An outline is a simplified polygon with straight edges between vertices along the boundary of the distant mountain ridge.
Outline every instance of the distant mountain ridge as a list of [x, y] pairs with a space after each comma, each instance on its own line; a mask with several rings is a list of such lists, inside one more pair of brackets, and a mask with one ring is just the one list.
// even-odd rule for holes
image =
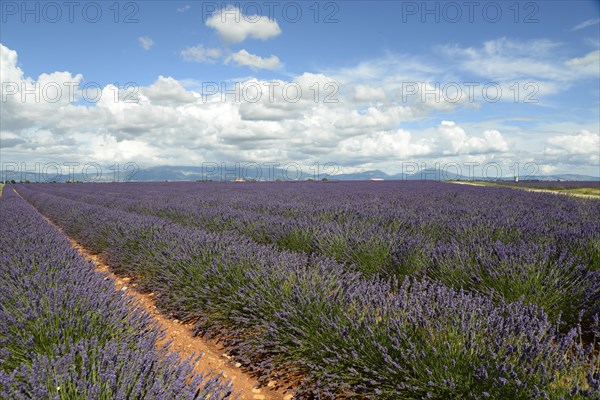
[[[412, 174], [399, 173], [391, 175], [379, 170], [366, 171], [357, 173], [341, 174], [336, 175], [333, 179], [342, 180], [365, 180], [375, 178], [381, 178], [385, 180], [478, 180], [489, 180], [490, 178], [479, 176], [470, 177], [465, 175], [461, 175], [447, 171], [442, 171], [434, 169], [426, 169]], [[576, 174], [554, 174], [552, 175], [541, 175], [521, 176], [519, 180], [530, 180], [553, 181], [563, 180], [576, 181], [600, 181], [600, 177], [595, 177], [590, 175]], [[491, 180], [512, 180], [515, 178], [506, 176], [506, 177], [495, 178]]]
[[[391, 175], [379, 170], [373, 170], [351, 173], [342, 173], [331, 175], [324, 173], [315, 174], [307, 168], [298, 170], [294, 167], [287, 170], [279, 168], [262, 168], [259, 175], [258, 170], [250, 168], [246, 170], [241, 169], [235, 170], [223, 169], [216, 165], [207, 167], [187, 166], [160, 166], [140, 169], [134, 176], [132, 180], [143, 181], [188, 180], [219, 180], [230, 181], [240, 178], [250, 180], [302, 180], [313, 179], [318, 180], [325, 178], [332, 180], [366, 180], [373, 179], [396, 180], [468, 180], [469, 176], [456, 174], [451, 172], [432, 169], [427, 169], [410, 174], [404, 173], [399, 173]], [[521, 179], [538, 180], [561, 180], [584, 181], [598, 181], [600, 177], [577, 174], [555, 174], [553, 175], [536, 175], [528, 177], [522, 176]], [[502, 180], [512, 180], [512, 177], [503, 177]], [[485, 179], [480, 176], [476, 176], [472, 179]]]
[[[277, 168], [231, 168], [221, 168], [217, 163], [202, 167], [194, 166], [161, 166], [142, 168], [130, 175], [122, 174], [120, 179], [115, 179], [114, 174], [111, 172], [102, 176], [98, 181], [130, 180], [135, 181], [195, 181], [202, 180], [225, 181], [233, 181], [237, 179], [262, 181], [273, 180], [306, 180], [310, 179], [319, 180], [323, 179], [344, 181], [357, 180], [381, 179], [386, 180], [484, 180], [488, 178], [478, 176], [470, 177], [436, 169], [427, 169], [413, 173], [398, 173], [390, 175], [380, 170], [372, 170], [350, 173], [342, 173], [331, 175], [322, 172], [318, 174], [307, 167], [303, 169], [296, 166], [287, 169]], [[54, 175], [51, 179], [45, 178], [39, 174], [21, 174], [17, 171], [1, 171], [0, 181], [7, 180], [53, 181], [64, 182], [71, 180], [80, 181], [89, 181], [94, 180], [79, 173], [72, 174]], [[546, 175], [520, 176], [521, 180], [530, 180], [553, 181], [561, 180], [568, 181], [600, 181], [600, 177], [569, 173]], [[513, 180], [513, 177], [502, 177], [497, 180]], [[21, 179], [24, 175], [27, 178]]]

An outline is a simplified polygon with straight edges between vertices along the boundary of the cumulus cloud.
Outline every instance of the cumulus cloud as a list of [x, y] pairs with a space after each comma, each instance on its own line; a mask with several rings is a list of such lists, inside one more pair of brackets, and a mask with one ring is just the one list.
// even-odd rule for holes
[[546, 164], [560, 167], [561, 169], [576, 170], [584, 167], [591, 166], [591, 171], [595, 170], [594, 175], [597, 175], [600, 162], [600, 134], [586, 130], [582, 130], [575, 134], [558, 135], [550, 137], [545, 141], [545, 148], [541, 156]]
[[84, 78], [81, 74], [74, 75], [67, 71], [60, 71], [49, 73], [43, 73], [36, 79], [26, 76], [18, 64], [17, 52], [10, 49], [0, 43], [0, 80], [2, 84], [0, 88], [0, 93], [2, 104], [0, 108], [0, 118], [2, 122], [2, 130], [17, 132], [33, 128], [40, 125], [39, 121], [52, 120], [52, 123], [59, 127], [71, 122], [62, 121], [57, 111], [70, 109], [71, 105], [81, 98], [81, 93], [77, 88]]
[[556, 136], [548, 138], [548, 144], [555, 146], [561, 150], [569, 153], [570, 154], [588, 154], [597, 153], [600, 146], [600, 135], [592, 133], [586, 130], [583, 130], [576, 135]]
[[217, 48], [207, 48], [200, 44], [196, 46], [188, 47], [181, 51], [180, 55], [184, 61], [202, 63], [214, 63], [222, 55], [222, 51]]
[[508, 151], [509, 147], [508, 143], [499, 131], [495, 130], [485, 130], [482, 137], [473, 136], [469, 137], [464, 129], [452, 121], [442, 121], [438, 129], [440, 136], [440, 143], [443, 155], [472, 154], [480, 154], [494, 152], [503, 152]]
[[346, 139], [340, 142], [340, 153], [346, 153], [346, 156], [352, 155], [363, 158], [366, 161], [386, 161], [412, 158], [429, 154], [433, 151], [430, 145], [424, 139], [413, 143], [411, 133], [401, 129], [396, 130], [376, 132], [361, 136]]
[[196, 101], [196, 97], [191, 93], [183, 88], [183, 87], [178, 81], [171, 77], [164, 77], [161, 75], [152, 85], [142, 89], [142, 93], [149, 99], [152, 104], [165, 105], [169, 105], [173, 106], [191, 103]]
[[280, 61], [278, 57], [274, 55], [264, 58], [250, 53], [244, 49], [232, 54], [227, 58], [225, 62], [228, 63], [232, 62], [239, 66], [247, 66], [253, 69], [258, 69], [275, 70], [281, 67]]
[[385, 100], [386, 96], [384, 88], [360, 84], [354, 87], [354, 99], [359, 102], [366, 102], [381, 101]]
[[2, 82], [15, 82], [23, 80], [23, 72], [17, 65], [17, 58], [18, 60], [17, 52], [1, 44], [0, 45], [0, 78]]
[[557, 171], [558, 169], [557, 167], [553, 165], [543, 164], [539, 166], [539, 170], [544, 174], [551, 174]]
[[409, 120], [412, 116], [412, 111], [409, 107], [397, 106], [370, 106], [365, 109], [360, 111], [356, 110], [350, 110], [345, 112], [342, 117], [336, 120], [333, 125], [343, 136], [350, 136], [364, 133], [370, 131], [384, 131], [393, 129], [399, 125], [401, 121]]
[[587, 156], [592, 160], [599, 161], [600, 145], [600, 135], [586, 130], [583, 130], [574, 135], [561, 135], [548, 138], [545, 152], [547, 155], [570, 158], [570, 156]]
[[[304, 73], [290, 81], [277, 80], [261, 81], [254, 79], [249, 79], [242, 83], [243, 90], [247, 101], [241, 103], [239, 109], [240, 114], [244, 120], [255, 120], [278, 121], [314, 117], [319, 111], [324, 109], [331, 113], [329, 119], [333, 118], [333, 113], [345, 108], [336, 106], [339, 101], [339, 94], [334, 93], [339, 84], [331, 77], [321, 74]], [[329, 103], [325, 100], [329, 98], [336, 102]], [[332, 85], [331, 89], [328, 85]]]
[[147, 51], [151, 49], [154, 45], [155, 43], [152, 38], [145, 36], [141, 36], [143, 37], [139, 37], [139, 43], [142, 48]]
[[240, 104], [239, 113], [242, 120], [251, 121], [281, 121], [293, 119], [301, 119], [304, 111], [301, 107], [296, 106], [292, 103], [284, 102], [286, 101], [281, 101], [270, 103], [267, 101], [263, 101], [255, 103], [244, 102]]
[[220, 38], [231, 43], [239, 43], [244, 41], [248, 38], [262, 40], [264, 41], [277, 36], [282, 32], [276, 20], [272, 20], [265, 16], [251, 15], [244, 15], [240, 9], [235, 7], [226, 7], [214, 13], [206, 22], [206, 26], [215, 29]]
[[[350, 74], [305, 73], [285, 80], [267, 81], [246, 78], [238, 80], [240, 85], [263, 88], [260, 100], [224, 98], [219, 94], [204, 97], [173, 77], [160, 76], [150, 84], [139, 88], [133, 102], [128, 100], [131, 92], [109, 85], [103, 88], [96, 103], [83, 102], [80, 91], [75, 92], [75, 101], [62, 100], [58, 103], [21, 101], [19, 95], [10, 96], [1, 108], [3, 159], [12, 161], [11, 157], [36, 160], [50, 158], [60, 161], [101, 162], [107, 163], [133, 161], [148, 165], [192, 165], [207, 161], [261, 161], [310, 163], [332, 161], [358, 168], [377, 168], [403, 161], [439, 159], [482, 162], [507, 155], [514, 151], [512, 138], [492, 120], [475, 128], [458, 120], [435, 122], [439, 110], [436, 105], [403, 103], [394, 93], [395, 87], [390, 80], [377, 84], [356, 75], [352, 81]], [[544, 165], [553, 165], [553, 159], [567, 153], [578, 163], [598, 162], [589, 149], [598, 148], [598, 137], [589, 130], [572, 135], [558, 133], [540, 147], [542, 153], [546, 147]], [[66, 71], [51, 72], [32, 78], [27, 77], [19, 65], [17, 53], [0, 44], [0, 76], [3, 82], [10, 80], [31, 84], [49, 82], [82, 82], [83, 76]], [[302, 96], [293, 102], [285, 97], [282, 90], [286, 85], [301, 89]], [[334, 93], [338, 102], [324, 102], [325, 95]], [[340, 90], [324, 90], [329, 83]], [[314, 98], [317, 86], [321, 91], [318, 101]], [[269, 85], [274, 85], [273, 97], [269, 93]], [[555, 132], [567, 132], [562, 127]], [[340, 83], [339, 76], [346, 80]]]

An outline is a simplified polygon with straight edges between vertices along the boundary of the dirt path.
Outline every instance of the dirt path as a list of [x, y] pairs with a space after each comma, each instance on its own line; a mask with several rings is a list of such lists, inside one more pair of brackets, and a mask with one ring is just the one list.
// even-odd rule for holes
[[241, 365], [233, 358], [224, 353], [223, 347], [216, 342], [192, 335], [192, 324], [185, 324], [175, 319], [172, 319], [158, 311], [152, 293], [142, 294], [135, 290], [136, 283], [130, 284], [130, 278], [122, 278], [111, 272], [109, 266], [105, 264], [99, 256], [92, 254], [74, 240], [69, 238], [73, 247], [77, 249], [85, 258], [92, 261], [96, 266], [97, 271], [107, 273], [109, 278], [113, 280], [115, 285], [115, 290], [125, 291], [132, 297], [139, 302], [144, 309], [150, 314], [165, 332], [165, 337], [160, 345], [172, 340], [171, 349], [178, 352], [184, 358], [202, 352], [203, 355], [196, 367], [196, 372], [201, 373], [216, 372], [231, 380], [235, 393], [241, 393], [240, 399], [263, 399], [267, 400], [283, 399], [288, 400], [292, 398], [292, 394], [272, 388], [277, 382], [270, 382], [272, 387], [258, 388], [258, 382], [240, 369]]
[[[153, 293], [145, 294], [140, 293], [135, 290], [136, 283], [130, 283], [130, 278], [120, 277], [111, 272], [110, 267], [97, 255], [93, 254], [76, 241], [65, 234], [61, 227], [57, 225], [44, 215], [40, 213], [48, 223], [53, 226], [70, 240], [71, 244], [85, 259], [93, 262], [98, 272], [106, 273], [108, 278], [114, 282], [115, 290], [124, 291], [135, 300], [145, 309], [165, 332], [165, 338], [158, 345], [171, 341], [171, 350], [176, 351], [184, 358], [203, 353], [202, 357], [196, 366], [195, 371], [203, 374], [211, 373], [215, 374], [222, 373], [224, 377], [231, 380], [234, 392], [240, 394], [239, 400], [292, 400], [293, 392], [281, 388], [277, 389], [278, 383], [271, 380], [267, 387], [258, 388], [258, 381], [241, 369], [241, 365], [232, 357], [224, 353], [222, 346], [215, 341], [192, 335], [192, 324], [186, 324], [162, 314], [158, 311], [153, 297]], [[17, 195], [21, 197], [17, 191], [13, 189]]]
[[561, 195], [565, 195], [577, 197], [584, 198], [600, 199], [600, 196], [591, 195], [575, 193], [571, 193], [562, 191], [524, 187], [512, 186], [506, 185], [484, 184], [479, 183], [475, 182], [459, 181], [448, 181], [448, 183], [467, 185], [475, 186], [488, 187], [501, 187], [522, 190], [532, 192], [551, 193]]

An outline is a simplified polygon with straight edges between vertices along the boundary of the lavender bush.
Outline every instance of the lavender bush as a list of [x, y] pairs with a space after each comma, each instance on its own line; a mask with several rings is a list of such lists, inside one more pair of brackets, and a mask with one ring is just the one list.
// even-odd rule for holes
[[368, 276], [379, 275], [389, 277], [415, 276], [438, 280], [450, 287], [461, 288], [487, 295], [493, 293], [509, 302], [523, 298], [526, 303], [542, 306], [554, 322], [561, 314], [565, 331], [577, 324], [581, 311], [586, 328], [600, 308], [600, 201], [561, 197], [550, 194], [521, 192], [497, 187], [469, 187], [436, 182], [338, 182], [329, 184], [293, 183], [230, 185], [219, 183], [186, 183], [75, 185], [36, 185], [36, 189], [61, 197], [150, 216], [166, 218], [178, 224], [236, 236], [243, 235], [260, 244], [273, 244], [283, 250], [328, 256]]
[[[126, 211], [107, 200], [107, 206], [98, 205], [83, 188], [73, 189], [77, 201], [68, 199], [67, 189], [59, 185], [59, 195], [44, 187], [18, 187], [19, 192], [40, 210], [89, 247], [103, 254], [119, 273], [130, 275], [145, 289], [154, 291], [161, 309], [187, 321], [195, 321], [197, 334], [217, 335], [245, 367], [258, 373], [263, 381], [293, 376], [301, 378], [299, 398], [322, 398], [353, 397], [403, 399], [440, 398], [509, 398], [513, 399], [550, 398], [597, 398], [600, 393], [600, 367], [595, 339], [581, 343], [582, 331], [577, 325], [561, 334], [558, 324], [540, 307], [506, 299], [490, 290], [487, 295], [451, 288], [427, 277], [398, 279], [396, 274], [366, 275], [322, 254], [284, 251], [273, 244], [261, 244], [250, 238], [230, 231], [210, 232], [160, 216]], [[428, 229], [428, 215], [436, 211], [424, 210], [425, 217], [409, 222], [413, 228], [420, 226], [432, 243], [443, 238], [444, 230]], [[477, 229], [478, 217], [476, 213], [471, 221], [463, 222], [462, 228], [472, 227], [468, 235], [485, 232], [486, 226]], [[592, 318], [586, 328], [597, 331], [597, 321]], [[149, 192], [164, 190], [165, 185], [149, 186]], [[496, 237], [512, 237], [513, 233], [498, 231]], [[580, 211], [587, 219], [589, 211], [585, 202]], [[328, 211], [319, 211], [317, 215], [324, 220]], [[360, 211], [346, 211], [347, 219]], [[404, 219], [389, 223], [402, 226]]]
[[509, 181], [495, 182], [498, 184], [509, 186], [544, 189], [555, 190], [567, 189], [586, 188], [594, 188], [600, 191], [600, 181], [526, 181], [513, 182]]
[[217, 378], [193, 375], [193, 365], [197, 360], [180, 360], [176, 353], [168, 354], [166, 348], [157, 348], [157, 341], [162, 335], [146, 313], [136, 307], [132, 300], [115, 290], [112, 283], [93, 270], [93, 265], [83, 259], [64, 236], [46, 222], [38, 212], [9, 189], [5, 188], [0, 203], [0, 323], [0, 399], [164, 399], [168, 398], [197, 399], [225, 399], [231, 396], [231, 387]]

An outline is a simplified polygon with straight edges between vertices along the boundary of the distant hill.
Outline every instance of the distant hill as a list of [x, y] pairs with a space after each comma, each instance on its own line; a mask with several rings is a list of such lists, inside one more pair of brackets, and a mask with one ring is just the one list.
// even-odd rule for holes
[[[366, 171], [357, 173], [341, 174], [336, 175], [331, 179], [344, 180], [367, 180], [373, 178], [382, 178], [386, 180], [469, 180], [469, 176], [460, 175], [447, 171], [443, 171], [432, 169], [428, 169], [411, 174], [406, 174], [400, 173], [391, 175], [379, 170]], [[526, 177], [529, 180], [554, 181], [562, 180], [569, 181], [600, 181], [600, 177], [596, 177], [588, 175], [574, 174], [557, 174], [553, 175], [538, 175]], [[513, 177], [503, 177], [498, 180], [513, 180]], [[480, 176], [474, 176], [473, 180], [485, 180]]]
[[[378, 179], [389, 180], [469, 180], [467, 176], [457, 174], [447, 171], [442, 172], [438, 169], [428, 169], [410, 174], [404, 173], [388, 174], [380, 170], [373, 170], [351, 173], [342, 173], [331, 176], [323, 173], [316, 175], [307, 167], [300, 169], [291, 164], [288, 169], [264, 167], [260, 169], [249, 167], [245, 169], [238, 168], [224, 169], [215, 163], [203, 166], [161, 166], [142, 168], [129, 178], [133, 181], [195, 181], [202, 180], [225, 181], [232, 181], [238, 178], [261, 181], [272, 180], [297, 180], [320, 179], [324, 178], [341, 181]], [[553, 174], [549, 175], [522, 176], [520, 179], [548, 181], [600, 181], [600, 177], [577, 174]], [[78, 173], [70, 176], [66, 174], [52, 177], [53, 181], [64, 182], [69, 180], [84, 181], [90, 180]], [[1, 171], [2, 175], [0, 180], [21, 180], [21, 174], [10, 171]], [[100, 181], [114, 181], [114, 175], [112, 171], [107, 168]], [[25, 180], [37, 181], [43, 181], [44, 177], [39, 174], [28, 174]], [[474, 180], [484, 180], [482, 176], [474, 176]], [[499, 180], [512, 180], [512, 177], [504, 177]], [[120, 180], [123, 180], [127, 175], [123, 173]]]

